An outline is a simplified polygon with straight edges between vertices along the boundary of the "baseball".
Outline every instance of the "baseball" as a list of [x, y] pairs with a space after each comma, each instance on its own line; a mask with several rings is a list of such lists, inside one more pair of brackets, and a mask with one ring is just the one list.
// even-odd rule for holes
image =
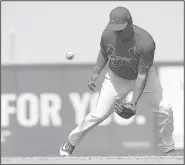
[[74, 54], [75, 53], [69, 52], [65, 54], [65, 56], [68, 60], [72, 60], [74, 58]]

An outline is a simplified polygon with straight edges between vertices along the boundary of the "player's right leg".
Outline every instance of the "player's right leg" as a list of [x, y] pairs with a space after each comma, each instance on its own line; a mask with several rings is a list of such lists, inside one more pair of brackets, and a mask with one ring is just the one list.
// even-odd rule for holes
[[85, 135], [95, 127], [102, 122], [111, 115], [114, 111], [112, 107], [113, 103], [115, 97], [119, 97], [123, 98], [128, 94], [130, 87], [128, 81], [129, 80], [124, 80], [119, 78], [109, 71], [106, 75], [101, 90], [95, 109], [87, 115], [84, 119], [70, 134], [67, 141], [60, 149], [60, 155], [63, 156], [67, 156], [71, 154], [74, 149], [80, 142], [85, 136]]
[[[144, 90], [138, 103], [138, 104], [149, 105], [145, 107], [149, 107], [149, 110], [153, 111], [155, 115], [157, 123], [158, 135], [156, 135], [159, 151], [164, 154], [168, 154], [170, 152], [175, 150], [175, 146], [173, 138], [174, 123], [172, 107], [168, 102], [164, 100], [163, 95], [163, 89], [156, 74], [156, 71], [154, 70], [150, 70], [152, 71], [149, 71], [147, 82]], [[133, 85], [132, 85], [134, 88], [135, 83], [136, 82], [132, 81]]]

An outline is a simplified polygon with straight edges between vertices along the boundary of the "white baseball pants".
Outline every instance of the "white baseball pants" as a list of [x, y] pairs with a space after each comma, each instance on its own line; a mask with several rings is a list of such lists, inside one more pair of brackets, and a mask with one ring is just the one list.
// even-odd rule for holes
[[[112, 107], [114, 97], [118, 97], [124, 100], [128, 93], [133, 90], [136, 82], [136, 80], [129, 80], [123, 79], [117, 76], [109, 69], [106, 73], [104, 83], [103, 81], [101, 90], [97, 104], [95, 109], [87, 115], [84, 119], [70, 134], [68, 138], [71, 143], [75, 146], [84, 138], [87, 133], [111, 115], [114, 111]], [[173, 129], [174, 129], [173, 122], [173, 115], [172, 108], [169, 103], [165, 103], [162, 97], [162, 92], [163, 90], [160, 84], [158, 77], [157, 77], [155, 69], [152, 67], [149, 71], [147, 80], [145, 88], [140, 98], [143, 97], [146, 101], [141, 103], [150, 105], [151, 110], [156, 114], [159, 132], [159, 136], [158, 143], [159, 149], [163, 152], [167, 152], [174, 149], [174, 142], [172, 137]], [[138, 104], [139, 107], [139, 101]]]

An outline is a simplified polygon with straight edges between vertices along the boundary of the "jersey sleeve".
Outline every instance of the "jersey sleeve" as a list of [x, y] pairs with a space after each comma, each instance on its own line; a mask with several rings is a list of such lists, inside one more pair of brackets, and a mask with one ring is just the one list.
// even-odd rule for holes
[[142, 67], [150, 69], [153, 64], [155, 49], [156, 45], [155, 47], [155, 42], [154, 42], [148, 47], [146, 48], [148, 49], [146, 49], [141, 53], [139, 61], [139, 67]]
[[103, 35], [102, 35], [100, 43], [100, 50], [101, 52], [104, 56], [108, 54], [107, 53], [106, 49], [104, 45], [104, 39]]

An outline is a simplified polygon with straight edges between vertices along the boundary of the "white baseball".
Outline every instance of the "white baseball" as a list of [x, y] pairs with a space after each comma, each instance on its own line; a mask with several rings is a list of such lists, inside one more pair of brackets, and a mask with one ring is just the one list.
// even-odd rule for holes
[[74, 53], [70, 52], [67, 52], [65, 55], [65, 56], [68, 60], [72, 60], [74, 57]]

